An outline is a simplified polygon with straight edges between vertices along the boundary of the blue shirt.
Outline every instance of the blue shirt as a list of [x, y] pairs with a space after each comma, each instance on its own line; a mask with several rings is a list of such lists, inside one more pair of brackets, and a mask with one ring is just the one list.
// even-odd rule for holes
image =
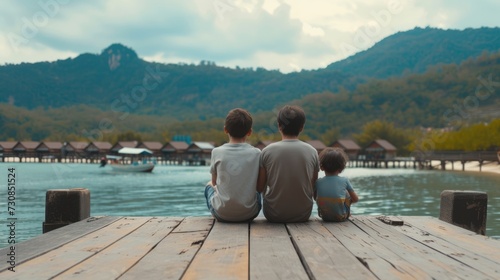
[[349, 216], [350, 195], [349, 195], [348, 191], [354, 191], [348, 179], [347, 178], [333, 175], [335, 176], [326, 176], [318, 179], [316, 183], [317, 197], [316, 201], [319, 215], [325, 221], [345, 221]]

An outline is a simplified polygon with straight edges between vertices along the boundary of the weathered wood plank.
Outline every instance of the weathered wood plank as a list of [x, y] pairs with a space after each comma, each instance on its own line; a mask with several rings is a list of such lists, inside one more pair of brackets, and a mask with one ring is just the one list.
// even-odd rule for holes
[[199, 251], [196, 255], [183, 276], [183, 279], [248, 279], [249, 224], [245, 223], [232, 224], [215, 222], [213, 227]]
[[[121, 218], [122, 217], [115, 217], [108, 216], [104, 217], [92, 217], [76, 223], [71, 224], [66, 226], [41, 235], [29, 240], [16, 244], [16, 265], [19, 265], [26, 261], [43, 254], [53, 249], [61, 246], [108, 225]], [[9, 267], [8, 263], [2, 261], [0, 264], [0, 271], [4, 271]], [[0, 256], [6, 256], [10, 249], [7, 247], [0, 250]]]
[[173, 230], [181, 221], [170, 218], [164, 218], [132, 217], [130, 219], [144, 220], [145, 222], [142, 226], [92, 257], [76, 265], [58, 276], [65, 279], [69, 278], [102, 279], [113, 279], [118, 277], [128, 270], [153, 248], [161, 240]]
[[121, 277], [120, 280], [131, 279], [139, 279], [143, 278], [152, 279], [180, 279], [189, 264], [203, 243], [210, 230], [214, 220], [208, 217], [206, 218], [187, 218], [149, 253]]
[[214, 218], [210, 217], [188, 217], [183, 220], [181, 224], [173, 230], [173, 233], [177, 233], [195, 231], [207, 230], [209, 231], [212, 227], [214, 223]]
[[479, 234], [445, 222], [433, 217], [413, 216], [405, 216], [403, 220], [409, 224], [431, 234], [439, 237], [457, 246], [473, 252], [480, 252], [481, 255], [495, 261], [500, 267], [500, 240], [498, 240], [485, 236]]
[[320, 222], [316, 221], [306, 223], [288, 224], [287, 226], [300, 254], [299, 254], [308, 267], [311, 274], [311, 278], [316, 279], [377, 279], [354, 255], [336, 239], [332, 235]]
[[389, 227], [374, 217], [366, 216], [360, 217], [356, 216], [355, 221], [360, 227], [388, 249], [397, 254], [402, 258], [415, 265], [425, 268], [426, 272], [436, 279], [478, 279], [488, 279], [487, 275], [432, 249], [414, 240], [399, 232], [392, 227]]
[[259, 219], [250, 224], [250, 279], [308, 279], [308, 276], [297, 254], [284, 224], [274, 223], [269, 223], [263, 219]]
[[430, 233], [410, 225], [406, 222], [404, 227], [398, 227], [397, 230], [409, 237], [421, 243], [425, 246], [428, 246], [452, 258], [488, 275], [492, 279], [500, 279], [500, 264], [484, 256], [479, 252], [470, 251], [463, 248], [458, 244], [449, 243], [442, 235], [441, 237], [430, 234]]
[[427, 273], [422, 267], [419, 267], [403, 259], [398, 255], [385, 247], [374, 238], [366, 233], [363, 229], [350, 221], [339, 223], [323, 223], [324, 227], [328, 229], [343, 246], [372, 272], [380, 279], [432, 279], [432, 276]]
[[92, 256], [117, 241], [144, 224], [145, 220], [140, 220], [123, 218], [107, 226], [57, 248], [35, 258], [25, 262], [17, 267], [16, 274], [6, 270], [0, 274], [0, 280], [4, 277], [11, 279], [48, 279], [66, 270]]

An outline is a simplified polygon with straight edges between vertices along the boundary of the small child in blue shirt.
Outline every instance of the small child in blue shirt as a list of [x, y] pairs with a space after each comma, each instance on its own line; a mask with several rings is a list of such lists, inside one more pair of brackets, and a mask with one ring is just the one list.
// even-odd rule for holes
[[326, 176], [317, 180], [315, 185], [316, 191], [315, 195], [318, 211], [318, 215], [325, 221], [341, 222], [347, 220], [350, 215], [350, 204], [358, 201], [358, 197], [347, 178], [338, 176], [346, 167], [347, 160], [347, 156], [342, 149], [336, 148], [327, 148], [319, 154], [320, 168], [324, 171]]

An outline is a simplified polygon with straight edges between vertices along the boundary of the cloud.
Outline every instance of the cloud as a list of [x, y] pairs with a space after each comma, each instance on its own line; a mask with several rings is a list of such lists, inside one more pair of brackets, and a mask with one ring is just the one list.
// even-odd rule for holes
[[388, 35], [420, 26], [430, 26], [452, 28], [495, 26], [500, 5], [499, 1], [483, 0], [479, 2], [462, 1], [370, 0], [336, 1], [320, 0], [198, 0], [187, 1], [175, 0], [151, 0], [147, 1], [119, 0], [100, 1], [50, 0], [28, 1], [3, 0], [0, 15], [0, 63], [30, 62], [61, 59], [87, 52], [98, 53], [112, 43], [119, 42], [131, 47], [142, 57], [160, 62], [198, 62], [202, 60], [215, 61], [218, 65], [280, 69], [286, 72], [301, 69], [316, 69], [370, 47]]

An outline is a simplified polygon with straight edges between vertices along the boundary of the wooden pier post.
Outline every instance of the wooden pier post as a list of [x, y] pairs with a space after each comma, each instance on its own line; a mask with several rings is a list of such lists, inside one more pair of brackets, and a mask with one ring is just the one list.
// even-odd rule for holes
[[487, 196], [486, 192], [472, 191], [446, 190], [441, 193], [440, 215], [439, 219], [452, 224], [475, 232], [479, 234], [486, 235], [487, 204]]
[[43, 233], [47, 232], [90, 217], [90, 193], [88, 189], [80, 188], [76, 188], [72, 189], [58, 189], [48, 190], [46, 193], [45, 221], [43, 223]]

